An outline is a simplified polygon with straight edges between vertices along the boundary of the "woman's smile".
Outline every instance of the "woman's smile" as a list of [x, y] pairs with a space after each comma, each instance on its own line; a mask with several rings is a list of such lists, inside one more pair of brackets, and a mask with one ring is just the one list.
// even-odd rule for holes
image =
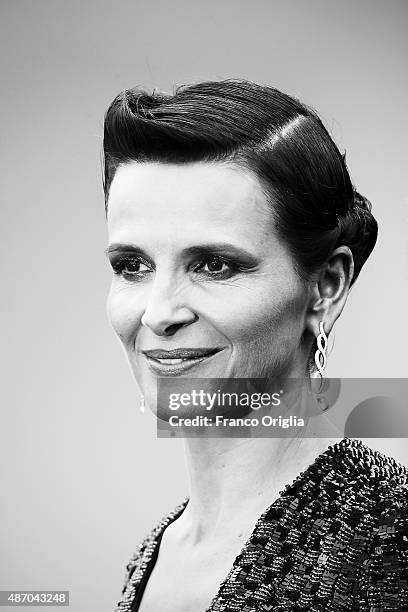
[[159, 376], [176, 376], [184, 373], [199, 365], [204, 361], [207, 361], [224, 349], [220, 348], [177, 348], [171, 350], [157, 349], [146, 351], [141, 351], [144, 356], [149, 367], [153, 373]]
[[[161, 376], [175, 376], [183, 374], [188, 371], [195, 368], [205, 361], [206, 362], [223, 350], [222, 348], [176, 348], [178, 349], [167, 350], [159, 349], [144, 351], [141, 352], [145, 356], [147, 364], [154, 374]], [[196, 371], [196, 376], [199, 377], [199, 372]]]

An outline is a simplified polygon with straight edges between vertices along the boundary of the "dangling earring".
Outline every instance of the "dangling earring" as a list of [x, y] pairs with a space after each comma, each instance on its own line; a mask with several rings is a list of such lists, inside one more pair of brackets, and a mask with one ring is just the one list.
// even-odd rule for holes
[[140, 404], [139, 409], [141, 413], [144, 413], [145, 411], [145, 399], [143, 394], [141, 394], [140, 397]]
[[320, 375], [321, 379], [323, 379], [324, 370], [326, 366], [327, 361], [327, 357], [326, 353], [328, 340], [324, 330], [323, 321], [320, 321], [319, 326], [319, 330], [320, 332], [316, 339], [318, 348], [315, 353], [315, 363]]

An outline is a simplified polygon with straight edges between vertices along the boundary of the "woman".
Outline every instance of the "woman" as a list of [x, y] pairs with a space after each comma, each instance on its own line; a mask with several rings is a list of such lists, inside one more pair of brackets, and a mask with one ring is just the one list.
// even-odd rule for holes
[[[349, 291], [376, 242], [377, 226], [368, 201], [354, 190], [343, 158], [316, 114], [296, 100], [272, 88], [245, 81], [230, 81], [199, 83], [178, 89], [174, 96], [135, 89], [117, 95], [106, 113], [104, 138], [106, 207], [109, 233], [108, 255], [115, 275], [107, 303], [110, 320], [125, 349], [146, 404], [166, 423], [173, 413], [167, 402], [158, 401], [157, 380], [206, 379], [298, 379], [308, 381], [315, 368], [324, 373], [327, 339], [346, 302]], [[335, 438], [213, 436], [208, 424], [208, 434], [184, 439], [190, 485], [189, 496], [148, 534], [128, 564], [122, 598], [116, 610], [147, 612], [329, 610], [408, 610], [407, 563], [407, 469], [356, 440]], [[184, 405], [178, 416], [195, 417], [198, 409]]]

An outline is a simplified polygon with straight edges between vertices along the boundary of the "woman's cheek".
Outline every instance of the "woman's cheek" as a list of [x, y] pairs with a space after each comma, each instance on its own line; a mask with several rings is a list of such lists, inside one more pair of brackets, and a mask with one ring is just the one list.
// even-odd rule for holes
[[302, 319], [302, 314], [304, 307], [304, 297], [298, 293], [291, 292], [273, 292], [269, 290], [252, 294], [251, 299], [242, 300], [236, 303], [236, 307], [229, 312], [229, 327], [233, 336], [238, 336], [241, 341], [254, 340], [258, 338], [264, 341], [268, 338], [276, 339], [282, 335], [291, 334], [296, 335], [296, 331]]
[[113, 329], [123, 343], [129, 342], [136, 332], [140, 325], [140, 321], [142, 314], [140, 304], [141, 302], [140, 297], [131, 292], [128, 288], [121, 288], [113, 281], [108, 295], [106, 307], [108, 318]]

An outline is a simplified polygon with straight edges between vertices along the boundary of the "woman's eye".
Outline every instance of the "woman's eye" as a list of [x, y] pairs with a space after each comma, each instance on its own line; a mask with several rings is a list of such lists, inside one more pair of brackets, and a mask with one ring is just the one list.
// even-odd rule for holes
[[124, 258], [112, 264], [115, 274], [120, 275], [127, 280], [138, 279], [142, 277], [151, 271], [151, 268], [145, 263], [141, 260], [137, 258]]
[[223, 276], [232, 272], [233, 268], [230, 264], [223, 260], [218, 258], [213, 258], [202, 261], [196, 269], [197, 272], [203, 273], [209, 276]]

